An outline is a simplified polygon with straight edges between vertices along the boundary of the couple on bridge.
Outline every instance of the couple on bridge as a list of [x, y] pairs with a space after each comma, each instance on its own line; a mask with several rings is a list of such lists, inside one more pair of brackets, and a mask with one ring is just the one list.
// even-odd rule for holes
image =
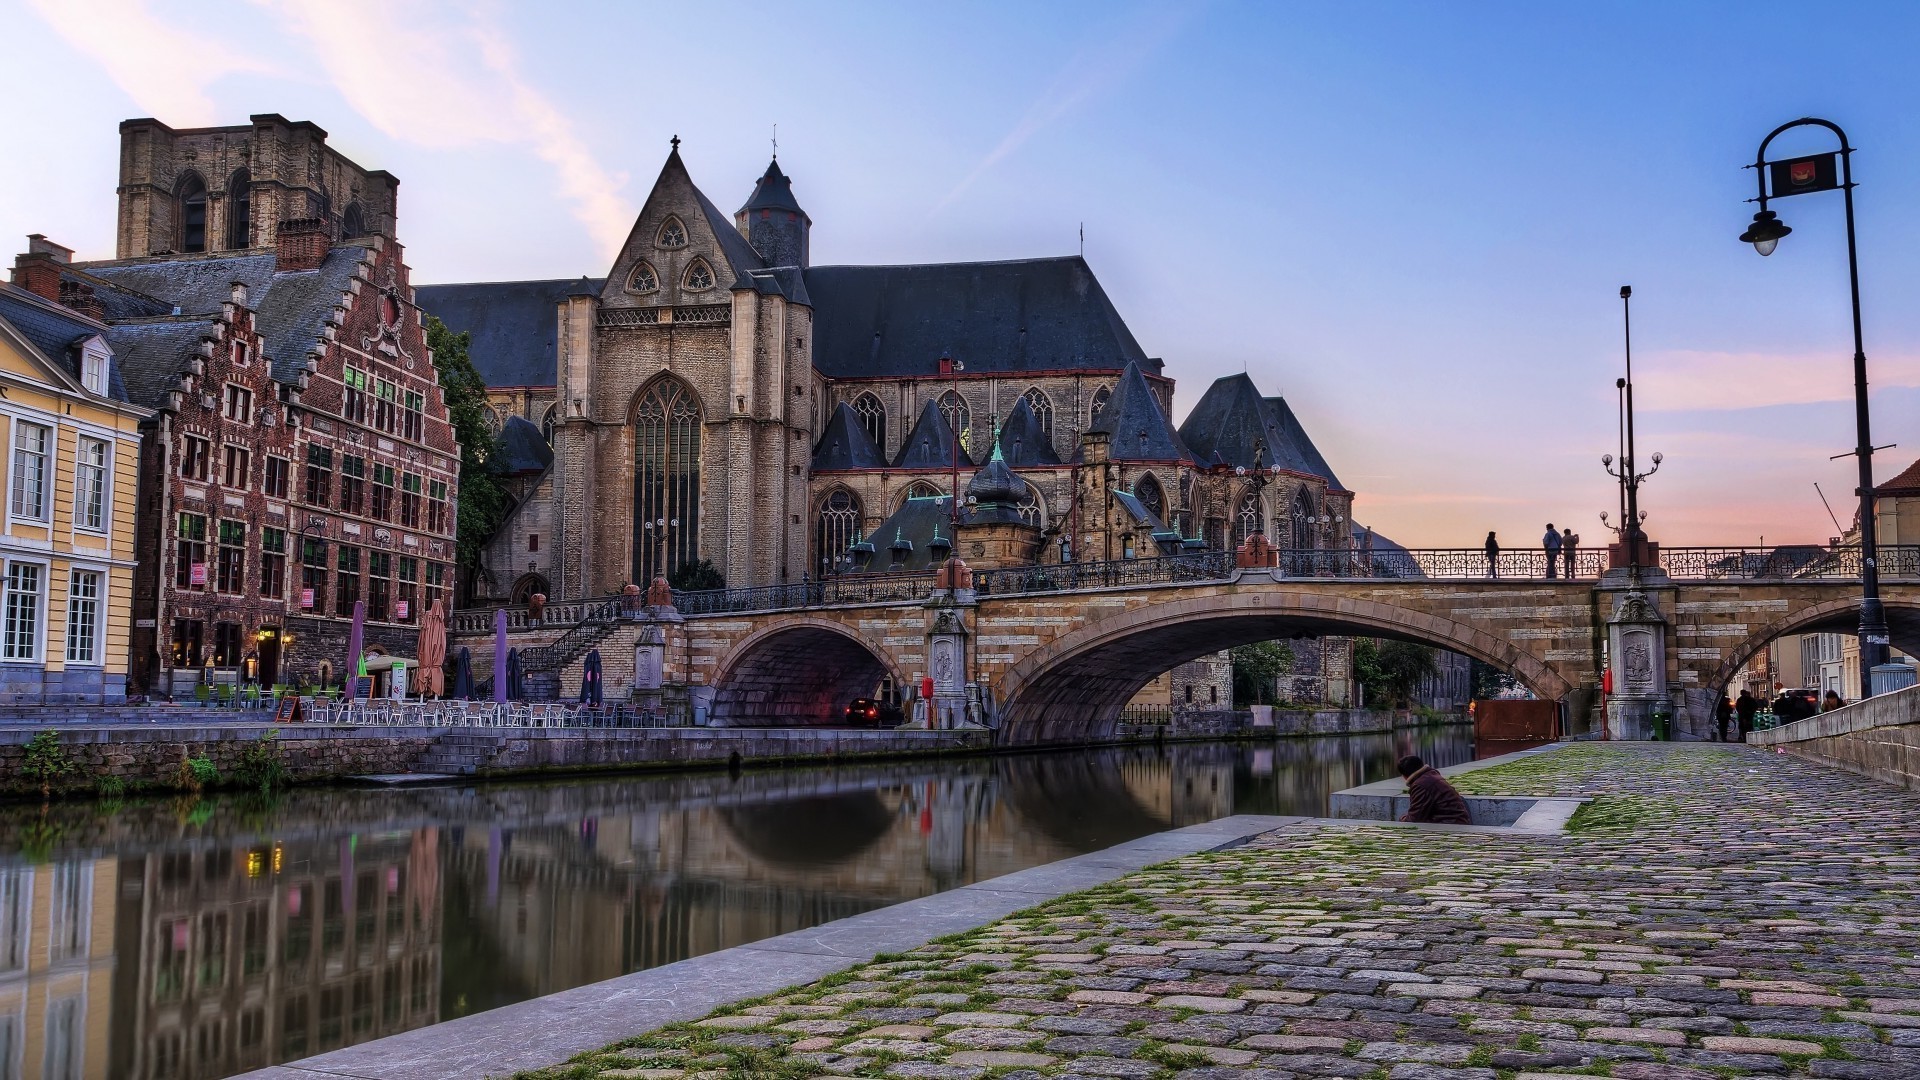
[[[1556, 579], [1559, 566], [1564, 563], [1564, 575], [1568, 580], [1577, 577], [1576, 564], [1580, 537], [1569, 527], [1557, 532], [1553, 523], [1547, 523], [1542, 543], [1545, 555], [1545, 578]], [[1494, 531], [1490, 531], [1484, 545], [1488, 568], [1487, 575], [1492, 578], [1499, 578], [1499, 562], [1500, 548]]]

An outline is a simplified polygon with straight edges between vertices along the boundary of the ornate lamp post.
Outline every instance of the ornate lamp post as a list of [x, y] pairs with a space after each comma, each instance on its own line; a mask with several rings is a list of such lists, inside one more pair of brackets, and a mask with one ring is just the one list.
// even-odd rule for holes
[[[1805, 117], [1776, 127], [1760, 144], [1753, 167], [1756, 173], [1759, 210], [1741, 238], [1763, 256], [1772, 254], [1781, 239], [1793, 231], [1768, 208], [1769, 199], [1837, 188], [1843, 191], [1854, 346], [1853, 362], [1855, 391], [1856, 447], [1849, 456], [1857, 456], [1862, 593], [1858, 633], [1860, 648], [1863, 697], [1871, 693], [1870, 671], [1889, 662], [1890, 635], [1879, 595], [1876, 530], [1868, 389], [1862, 331], [1856, 237], [1850, 161], [1853, 149], [1840, 126], [1824, 119]], [[1823, 127], [1839, 138], [1840, 150], [1771, 162], [1765, 160], [1769, 144], [1782, 133], [1803, 126]]]
[[654, 542], [658, 554], [656, 582], [665, 582], [667, 575], [667, 550], [669, 542], [669, 530], [679, 528], [678, 519], [661, 517], [642, 523], [643, 533]]
[[[1623, 490], [1624, 509], [1623, 520], [1617, 532], [1626, 551], [1630, 573], [1637, 579], [1642, 561], [1646, 538], [1641, 526], [1647, 515], [1638, 509], [1637, 492], [1639, 484], [1656, 473], [1664, 457], [1658, 452], [1651, 454], [1652, 468], [1644, 473], [1637, 472], [1635, 459], [1633, 386], [1631, 380], [1630, 286], [1622, 285], [1619, 295], [1623, 303], [1623, 322], [1625, 341], [1626, 377], [1616, 381], [1616, 388], [1624, 394], [1624, 449], [1616, 471], [1612, 454], [1604, 454], [1602, 460], [1608, 474], [1616, 478]], [[1603, 511], [1600, 515], [1604, 525], [1608, 515]]]

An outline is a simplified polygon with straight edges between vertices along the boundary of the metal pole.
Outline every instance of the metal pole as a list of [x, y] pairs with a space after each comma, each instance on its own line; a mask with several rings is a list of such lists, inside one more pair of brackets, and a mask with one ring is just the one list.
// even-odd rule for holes
[[1877, 563], [1877, 534], [1870, 426], [1869, 394], [1864, 353], [1850, 161], [1851, 149], [1844, 134], [1835, 127], [1843, 145], [1841, 154], [1854, 343], [1853, 365], [1854, 369], [1862, 565], [1862, 599], [1858, 632], [1861, 662], [1861, 698], [1871, 695], [1871, 668], [1889, 662], [1890, 636], [1879, 594]]
[[1625, 402], [1626, 445], [1622, 471], [1623, 481], [1626, 491], [1626, 539], [1630, 570], [1636, 570], [1640, 566], [1642, 535], [1638, 519], [1637, 496], [1638, 479], [1634, 435], [1634, 409], [1631, 365], [1630, 286], [1622, 286], [1620, 293], [1623, 304], [1623, 325], [1626, 369]]

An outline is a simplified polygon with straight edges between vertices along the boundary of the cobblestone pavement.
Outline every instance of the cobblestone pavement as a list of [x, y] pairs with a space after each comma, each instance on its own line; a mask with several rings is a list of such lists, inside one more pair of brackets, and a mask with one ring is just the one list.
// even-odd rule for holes
[[985, 927], [706, 1019], [662, 1029], [530, 1076], [605, 1079], [835, 1076], [1020, 1080], [1047, 1078], [1484, 1080], [1598, 1075], [1645, 1080], [1709, 1080], [1729, 1076], [1920, 1078], [1920, 797], [1751, 747], [1585, 743], [1463, 778], [1477, 793], [1596, 795], [1563, 837], [1318, 822], [1290, 825], [1237, 849], [1179, 859]]

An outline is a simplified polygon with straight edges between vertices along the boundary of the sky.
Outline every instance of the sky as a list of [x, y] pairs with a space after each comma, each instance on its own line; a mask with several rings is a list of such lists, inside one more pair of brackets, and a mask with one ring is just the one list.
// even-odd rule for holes
[[[1649, 535], [1667, 545], [1821, 542], [1837, 532], [1814, 484], [1846, 525], [1856, 505], [1855, 442], [1844, 219], [1837, 191], [1775, 202], [1794, 232], [1765, 260], [1736, 239], [1754, 212], [1752, 159], [1768, 130], [1805, 114], [1836, 120], [1853, 138], [1862, 298], [1876, 442], [1883, 481], [1920, 456], [1920, 307], [1901, 300], [1920, 290], [1920, 120], [1911, 55], [1920, 5], [1783, 3], [1095, 3], [734, 5], [457, 3], [357, 0], [0, 0], [0, 66], [16, 91], [0, 127], [0, 238], [41, 232], [91, 258], [112, 257], [118, 121], [148, 115], [178, 127], [241, 123], [258, 112], [317, 122], [350, 159], [401, 178], [399, 228], [417, 283], [604, 274], [677, 134], [694, 181], [723, 209], [744, 202], [778, 138], [781, 163], [812, 220], [816, 264], [928, 262], [1068, 255], [1080, 247], [1142, 345], [1177, 381], [1177, 417], [1218, 377], [1242, 371], [1288, 400], [1356, 500], [1354, 518], [1411, 547], [1478, 546], [1491, 528], [1507, 547], [1535, 544], [1548, 520], [1598, 544], [1619, 495], [1599, 458], [1618, 451], [1617, 379], [1623, 372], [1621, 284], [1631, 284], [1637, 445], [1665, 463], [1640, 489]], [[1777, 156], [1827, 149], [1826, 136], [1796, 131], [1776, 142]]]

